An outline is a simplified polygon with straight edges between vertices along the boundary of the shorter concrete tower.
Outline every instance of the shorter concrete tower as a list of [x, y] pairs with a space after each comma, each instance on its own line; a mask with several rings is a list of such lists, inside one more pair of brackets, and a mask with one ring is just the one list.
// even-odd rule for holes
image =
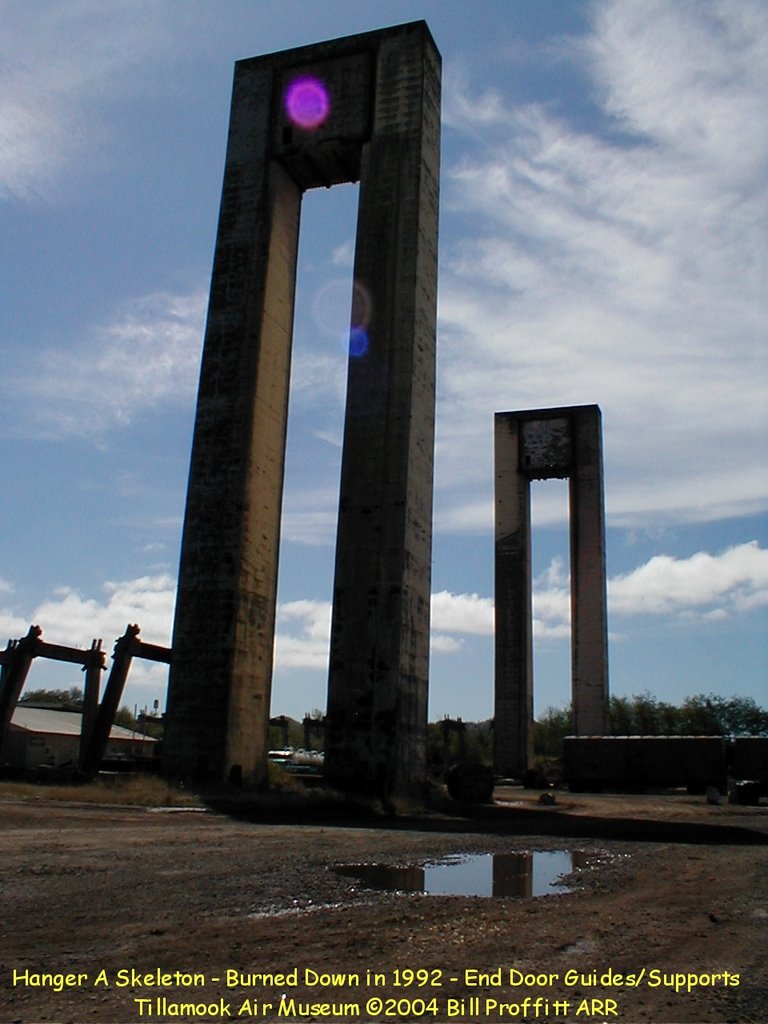
[[498, 775], [520, 777], [529, 767], [532, 754], [533, 701], [530, 482], [535, 479], [569, 478], [570, 510], [572, 700], [575, 735], [603, 735], [607, 721], [608, 679], [607, 616], [601, 417], [598, 405], [497, 413], [495, 417], [495, 605], [496, 609], [494, 755], [494, 768]]

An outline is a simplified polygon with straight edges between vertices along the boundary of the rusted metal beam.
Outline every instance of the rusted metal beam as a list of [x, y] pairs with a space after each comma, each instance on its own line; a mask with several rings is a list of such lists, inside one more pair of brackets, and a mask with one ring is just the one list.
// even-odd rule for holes
[[79, 767], [83, 769], [91, 736], [96, 719], [98, 709], [101, 673], [105, 666], [105, 654], [101, 648], [102, 639], [94, 639], [88, 655], [88, 660], [84, 667], [85, 676], [84, 689], [83, 711], [79, 752]]
[[118, 708], [133, 657], [140, 629], [138, 625], [129, 624], [124, 635], [116, 641], [112, 657], [113, 663], [89, 739], [81, 753], [81, 767], [89, 774], [96, 774], [103, 758], [116, 712]]
[[137, 625], [128, 625], [125, 634], [116, 641], [112, 666], [101, 704], [99, 704], [100, 674], [105, 666], [105, 654], [102, 649], [102, 639], [93, 640], [90, 649], [85, 650], [42, 641], [42, 627], [32, 625], [24, 638], [9, 641], [8, 647], [0, 652], [0, 764], [13, 714], [33, 660], [38, 657], [81, 665], [85, 672], [84, 700], [80, 742], [79, 760], [80, 768], [89, 773], [95, 772], [103, 758], [112, 725], [124, 688], [133, 657], [167, 664], [171, 663], [172, 649], [159, 645], [146, 643], [137, 638], [141, 628]]
[[113, 656], [113, 664], [104, 691], [102, 700], [98, 707], [90, 734], [81, 746], [81, 768], [89, 774], [96, 774], [104, 756], [110, 733], [123, 692], [132, 661], [136, 658], [170, 664], [172, 653], [172, 649], [158, 645], [146, 643], [139, 639], [140, 627], [136, 624], [129, 624], [124, 635], [116, 641]]
[[173, 649], [159, 645], [147, 643], [139, 639], [135, 639], [133, 656], [143, 659], [167, 664], [171, 663]]
[[8, 647], [3, 653], [2, 685], [0, 689], [0, 764], [10, 729], [11, 719], [39, 644], [43, 629], [33, 624], [24, 638], [9, 642]]
[[86, 666], [91, 656], [90, 651], [81, 649], [68, 647], [63, 645], [52, 644], [40, 640], [37, 645], [34, 657], [42, 657], [53, 660]]

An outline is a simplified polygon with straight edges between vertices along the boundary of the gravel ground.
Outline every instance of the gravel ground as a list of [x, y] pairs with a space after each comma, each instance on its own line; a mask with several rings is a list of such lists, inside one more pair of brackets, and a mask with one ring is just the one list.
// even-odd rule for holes
[[[240, 807], [239, 814], [75, 805], [42, 800], [0, 801], [1, 864], [0, 1024], [58, 1022], [113, 1024], [183, 1020], [239, 1021], [615, 1021], [621, 1024], [705, 1024], [709, 1022], [768, 1022], [768, 808], [709, 807], [702, 797], [559, 796], [556, 807], [540, 808], [533, 793], [497, 791], [497, 806], [472, 819], [438, 816], [358, 823], [325, 821], [296, 807], [288, 822]], [[440, 896], [374, 890], [331, 868], [341, 864], [417, 865], [457, 853], [500, 853], [571, 848], [589, 853], [588, 866], [573, 873], [567, 892], [535, 898]]]

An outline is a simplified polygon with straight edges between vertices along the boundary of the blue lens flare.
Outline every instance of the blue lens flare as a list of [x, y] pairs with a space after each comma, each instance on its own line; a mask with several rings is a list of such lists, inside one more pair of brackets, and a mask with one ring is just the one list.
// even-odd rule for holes
[[369, 337], [366, 331], [361, 327], [351, 327], [349, 335], [349, 356], [355, 358], [359, 358], [365, 355], [369, 346]]
[[286, 91], [284, 103], [287, 115], [293, 124], [305, 130], [314, 130], [320, 127], [328, 117], [331, 107], [328, 91], [320, 80], [311, 76], [302, 76], [293, 80], [289, 85]]

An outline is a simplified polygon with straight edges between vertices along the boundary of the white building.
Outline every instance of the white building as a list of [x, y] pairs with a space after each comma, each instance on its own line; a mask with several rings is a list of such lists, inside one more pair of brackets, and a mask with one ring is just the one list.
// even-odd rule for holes
[[[17, 706], [13, 714], [10, 731], [2, 760], [6, 764], [16, 768], [55, 767], [78, 763], [82, 717], [80, 712], [62, 711], [26, 706], [22, 703]], [[108, 759], [116, 758], [121, 760], [154, 757], [157, 743], [155, 739], [113, 724], [104, 757]]]

